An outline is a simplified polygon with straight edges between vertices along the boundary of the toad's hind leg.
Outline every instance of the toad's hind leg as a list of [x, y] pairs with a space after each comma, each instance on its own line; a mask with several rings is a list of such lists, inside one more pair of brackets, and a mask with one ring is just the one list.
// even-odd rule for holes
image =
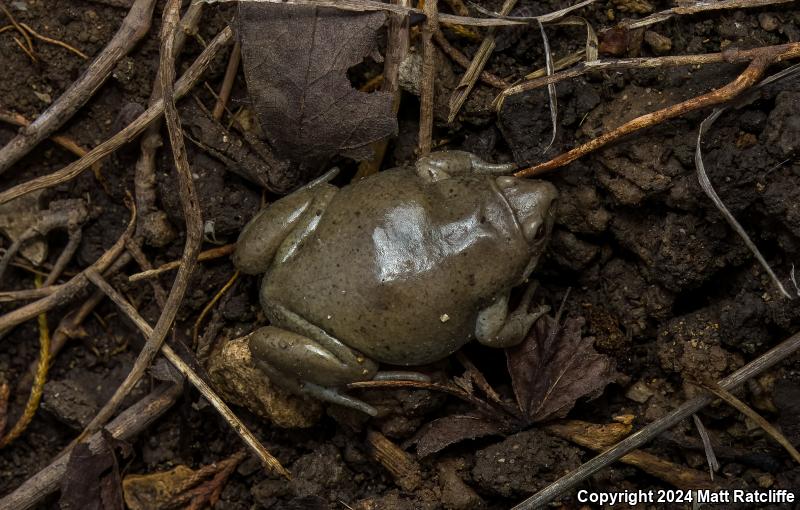
[[374, 416], [377, 412], [373, 407], [359, 400], [339, 392], [336, 388], [351, 382], [371, 379], [377, 370], [375, 364], [362, 358], [356, 366], [344, 362], [315, 340], [274, 326], [267, 326], [257, 330], [249, 336], [248, 341], [251, 353], [256, 365], [276, 384], [296, 393], [305, 393], [322, 400], [353, 408]]

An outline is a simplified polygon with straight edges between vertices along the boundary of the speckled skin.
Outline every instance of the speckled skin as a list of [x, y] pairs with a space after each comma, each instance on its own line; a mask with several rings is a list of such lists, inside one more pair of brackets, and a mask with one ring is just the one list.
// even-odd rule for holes
[[515, 317], [525, 323], [499, 333], [511, 317], [506, 302], [511, 288], [525, 282], [550, 236], [556, 191], [550, 183], [483, 174], [508, 168], [487, 164], [464, 152], [436, 154], [413, 169], [392, 169], [339, 189], [322, 181], [277, 201], [251, 221], [240, 237], [233, 260], [244, 272], [264, 273], [260, 300], [272, 326], [255, 332], [250, 342], [255, 357], [265, 362], [268, 374], [302, 390], [307, 383], [328, 387], [373, 377], [378, 367], [372, 360], [397, 365], [419, 365], [442, 359], [476, 337], [485, 344], [503, 346], [519, 342], [535, 317], [524, 310]]

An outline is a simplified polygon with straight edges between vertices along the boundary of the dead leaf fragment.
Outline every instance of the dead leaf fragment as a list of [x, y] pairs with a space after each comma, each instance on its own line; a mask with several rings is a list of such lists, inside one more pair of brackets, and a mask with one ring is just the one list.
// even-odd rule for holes
[[120, 473], [115, 451], [119, 449], [124, 457], [130, 456], [132, 450], [128, 443], [116, 439], [103, 428], [102, 433], [103, 440], [98, 451], [92, 451], [87, 443], [79, 443], [72, 451], [68, 460], [65, 474], [61, 484], [61, 495], [58, 507], [62, 510], [124, 510], [122, 494]]
[[442, 450], [448, 446], [469, 439], [475, 439], [491, 435], [499, 435], [503, 433], [500, 424], [492, 420], [478, 416], [462, 415], [449, 415], [435, 420], [425, 425], [410, 442], [416, 443], [417, 455], [422, 458]]
[[[0, 206], [0, 233], [7, 237], [12, 243], [18, 239], [27, 231], [38, 223], [41, 209], [41, 199], [42, 190], [19, 197]], [[40, 238], [28, 242], [20, 248], [20, 254], [34, 265], [38, 266], [44, 262], [47, 256], [47, 244], [44, 239]]]
[[594, 351], [594, 337], [582, 337], [581, 330], [584, 318], [567, 318], [562, 327], [555, 331], [556, 321], [548, 316], [537, 321], [526, 339], [519, 345], [506, 350], [508, 369], [511, 375], [513, 388], [519, 407], [531, 422], [564, 417], [574, 405], [577, 400], [582, 397], [595, 398], [600, 395], [606, 385], [616, 379], [618, 375], [610, 358]]
[[337, 154], [357, 159], [368, 159], [371, 155], [370, 143], [394, 134], [398, 129], [392, 106], [393, 98], [390, 92], [365, 93], [352, 88], [346, 70], [362, 61], [375, 48], [376, 32], [383, 24], [385, 15], [381, 12], [355, 12], [304, 5], [277, 4], [258, 2], [239, 2], [238, 30], [242, 46], [242, 59], [249, 92], [263, 129], [270, 143], [288, 159], [312, 166], [321, 165]]

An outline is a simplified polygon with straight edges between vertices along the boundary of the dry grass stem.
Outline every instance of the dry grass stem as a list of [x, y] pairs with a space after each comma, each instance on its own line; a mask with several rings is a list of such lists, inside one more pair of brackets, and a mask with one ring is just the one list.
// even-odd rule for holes
[[[634, 450], [619, 459], [619, 461], [635, 467], [676, 487], [684, 489], [708, 489], [714, 486], [704, 472], [676, 464], [649, 453], [639, 450]], [[601, 453], [625, 436], [615, 438], [615, 434], [609, 434], [604, 431], [611, 429], [630, 430], [630, 426], [621, 424], [600, 425], [574, 420], [569, 420], [552, 424], [545, 427], [548, 432], [586, 448]]]
[[[475, 84], [480, 74], [483, 70], [496, 45], [495, 36], [495, 28], [489, 28], [480, 46], [466, 70], [459, 83], [453, 92], [449, 102], [449, 107], [448, 122], [453, 122], [456, 116]], [[517, 0], [505, 0], [500, 11], [500, 15], [507, 15], [513, 8], [516, 4]]]
[[[471, 61], [459, 50], [451, 45], [441, 30], [437, 30], [434, 34], [434, 39], [444, 53], [460, 66], [465, 69], [469, 67]], [[479, 76], [480, 80], [490, 86], [503, 90], [508, 88], [512, 85], [505, 80], [493, 74], [486, 71], [482, 71]]]
[[[184, 375], [197, 390], [201, 393], [240, 436], [245, 443], [258, 457], [267, 468], [276, 473], [288, 478], [289, 473], [267, 450], [212, 389], [190, 366], [179, 357], [169, 345], [165, 344], [160, 346], [160, 350], [170, 363]], [[89, 276], [90, 280], [111, 299], [126, 316], [131, 319], [149, 341], [155, 336], [155, 331], [138, 313], [134, 307], [96, 272], [91, 272]]]
[[229, 100], [235, 78], [238, 71], [241, 59], [241, 45], [239, 41], [236, 41], [230, 55], [222, 84], [211, 116], [217, 121], [221, 120]]
[[[701, 142], [703, 136], [717, 118], [725, 111], [725, 107], [716, 110], [701, 123], [698, 133], [695, 151], [695, 164], [699, 183], [701, 187], [732, 229], [736, 232], [764, 269], [780, 293], [789, 300], [795, 298], [787, 290], [763, 255], [744, 229], [717, 194], [707, 174], [703, 160]], [[796, 64], [763, 80], [753, 89], [758, 89], [772, 82], [790, 77], [800, 72], [800, 64]]]
[[715, 2], [699, 1], [693, 4], [685, 4], [652, 14], [646, 17], [636, 20], [626, 20], [620, 23], [618, 27], [626, 28], [630, 30], [650, 26], [667, 20], [679, 15], [690, 15], [708, 11], [752, 8], [756, 8], [792, 2], [796, 0], [720, 0]]
[[720, 466], [713, 449], [710, 436], [708, 432], [697, 414], [693, 414], [692, 417], [699, 435], [700, 435], [709, 468], [709, 474], [712, 481], [714, 480], [714, 473], [719, 470]]
[[[32, 384], [29, 397], [22, 414], [13, 427], [4, 435], [0, 439], [0, 450], [8, 445], [16, 439], [24, 432], [36, 413], [40, 402], [50, 364], [50, 349], [51, 340], [46, 313], [41, 313], [38, 318], [40, 346], [39, 356], [37, 364], [36, 374]], [[37, 275], [36, 278], [37, 286], [41, 286], [42, 283], [41, 276]]]
[[21, 25], [17, 21], [11, 13], [5, 6], [4, 3], [0, 3], [0, 8], [12, 24], [13, 26], [26, 41], [26, 45], [22, 44], [19, 40], [15, 39], [17, 43], [29, 57], [32, 61], [36, 62], [37, 58], [35, 57], [33, 45], [29, 35]]
[[718, 386], [710, 386], [706, 388], [715, 395], [730, 405], [755, 422], [765, 432], [785, 449], [796, 462], [800, 464], [800, 453], [783, 434], [749, 406], [731, 393], [723, 388]]
[[193, 345], [197, 346], [198, 344], [199, 328], [205, 318], [221, 298], [233, 285], [237, 280], [239, 276], [239, 270], [236, 270], [233, 275], [214, 296], [205, 306], [196, 320], [193, 329]]
[[25, 29], [31, 35], [40, 40], [47, 43], [59, 46], [75, 54], [81, 58], [86, 60], [90, 57], [84, 53], [76, 48], [62, 41], [48, 37], [38, 33], [32, 28], [28, 25], [24, 23], [20, 23], [21, 27]]
[[[679, 422], [687, 418], [712, 402], [714, 398], [711, 393], [693, 398], [658, 420], [646, 426], [571, 472], [552, 483], [514, 508], [513, 510], [530, 510], [544, 507], [559, 495], [571, 490], [590, 476], [634, 450], [642, 446]], [[734, 389], [749, 380], [763, 373], [796, 352], [800, 349], [800, 333], [796, 333], [778, 345], [718, 382], [718, 386], [729, 391]]]

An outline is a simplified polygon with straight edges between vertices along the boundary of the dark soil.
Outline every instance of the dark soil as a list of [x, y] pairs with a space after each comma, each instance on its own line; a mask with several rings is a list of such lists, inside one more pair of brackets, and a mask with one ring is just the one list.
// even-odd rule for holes
[[[699, 187], [693, 163], [697, 129], [709, 111], [700, 111], [649, 129], [547, 176], [561, 191], [559, 214], [550, 249], [536, 273], [541, 282], [540, 299], [557, 307], [567, 288], [572, 288], [564, 314], [586, 317], [585, 333], [596, 337], [596, 349], [614, 358], [624, 377], [592, 402], [579, 401], [569, 417], [605, 424], [618, 415], [633, 414], [636, 428], [659, 418], [699, 391], [694, 383], [716, 381], [800, 329], [800, 307], [780, 295], [764, 271]], [[369, 456], [363, 435], [371, 427], [401, 445], [433, 418], [471, 409], [453, 399], [405, 391], [391, 394], [397, 410], [371, 423], [331, 409], [312, 429], [279, 430], [239, 406], [234, 410], [295, 477], [290, 483], [264, 473], [250, 457], [233, 472], [215, 509], [278, 508], [435, 509], [508, 508], [589, 459], [595, 454], [536, 428], [512, 435], [468, 441], [419, 460], [423, 476], [415, 484], [397, 480]], [[550, 136], [550, 115], [544, 90], [510, 97], [498, 116], [487, 106], [498, 91], [480, 84], [454, 125], [437, 118], [433, 141], [445, 147], [472, 151], [492, 161], [541, 162], [645, 112], [698, 95], [733, 80], [743, 66], [724, 65], [597, 73], [558, 83], [559, 133], [553, 146], [542, 155]], [[704, 162], [717, 192], [753, 239], [789, 291], [797, 292], [788, 277], [800, 251], [800, 94], [796, 80], [776, 84], [719, 118], [703, 141]], [[7, 494], [49, 463], [80, 431], [127, 373], [143, 342], [140, 333], [105, 301], [53, 362], [41, 408], [23, 436], [0, 452], [0, 494]], [[162, 472], [182, 463], [194, 469], [221, 460], [242, 447], [237, 436], [194, 390], [187, 390], [174, 407], [133, 441], [133, 456], [121, 466], [124, 474]], [[713, 439], [721, 466], [717, 476], [747, 488], [800, 489], [800, 470], [787, 453], [744, 416], [719, 403], [699, 413]], [[800, 12], [787, 8], [716, 12], [676, 18], [649, 28], [672, 43], [668, 54], [714, 53], [728, 47], [749, 48], [800, 40]], [[158, 63], [159, 22], [62, 133], [85, 147], [94, 147], [125, 125], [128, 114], [146, 105]], [[92, 212], [70, 275], [91, 263], [118, 238], [129, 216], [122, 199], [133, 186], [133, 168], [140, 147], [134, 142], [103, 162], [102, 183], [90, 172], [44, 193], [43, 202], [66, 197], [88, 198]], [[38, 62], [32, 64], [8, 31], [0, 34], [1, 106], [34, 119], [80, 75], [87, 63], [58, 46], [35, 42]], [[220, 160], [190, 143], [190, 157], [206, 226], [206, 248], [230, 242], [261, 206], [263, 189], [232, 173]], [[116, 30], [127, 10], [102, 0], [5, 2], [17, 19], [92, 56], [101, 50]], [[752, 382], [739, 394], [800, 448], [800, 358], [797, 354]], [[0, 339], [0, 381], [11, 384], [9, 425], [20, 415], [30, 389], [16, 384], [38, 356], [38, 327], [32, 320]], [[545, 64], [538, 29], [506, 30], [486, 70], [513, 81]], [[256, 277], [244, 277], [222, 301], [213, 321], [219, 332], [214, 342], [224, 342], [261, 325]], [[196, 317], [235, 271], [227, 258], [200, 264], [179, 313], [175, 336], [189, 342]], [[183, 222], [169, 151], [160, 151], [158, 179], [159, 202], [179, 236], [167, 246], [144, 249], [155, 266], [181, 257]], [[646, 447], [646, 451], [681, 465], [707, 470], [697, 430], [688, 420]], [[61, 168], [75, 158], [48, 141], [2, 176], [3, 189]], [[390, 144], [384, 168], [410, 162], [418, 130], [418, 100], [408, 93], [402, 100], [399, 137]], [[594, 490], [650, 489], [670, 486], [625, 464], [614, 464], [584, 484]], [[620, 1], [599, 2], [579, 12], [597, 29], [671, 5]], [[466, 352], [501, 390], [510, 388], [502, 354], [472, 345]], [[129, 283], [122, 277], [113, 280], [153, 325], [160, 312], [147, 282]], [[584, 46], [584, 27], [548, 27], [551, 49], [558, 58]], [[209, 41], [234, 13], [229, 7], [207, 6], [199, 35]], [[639, 34], [618, 55], [653, 56], [664, 38]], [[180, 106], [189, 127], [199, 99], [210, 109], [215, 99], [200, 85]], [[4, 279], [3, 290], [33, 288], [33, 276], [13, 266]], [[562, 8], [567, 1], [522, 2], [515, 14], [534, 15]], [[225, 53], [203, 78], [215, 90], [219, 86], [228, 59]], [[47, 313], [51, 329], [87, 296], [81, 295], [70, 305]], [[248, 105], [243, 77], [238, 77], [230, 109]], [[469, 56], [479, 46], [446, 29], [446, 36]], [[51, 265], [67, 240], [58, 232], [49, 238]], [[442, 57], [442, 73], [457, 80], [463, 70]], [[181, 62], [188, 63], [202, 48], [191, 36]], [[154, 385], [150, 375], [129, 398], [132, 403]], [[13, 138], [15, 128], [0, 124], [0, 145]], [[447, 77], [437, 89], [437, 101], [447, 104]], [[561, 499], [567, 509], [579, 507], [572, 492]], [[53, 494], [40, 508], [57, 508], [58, 494]], [[303, 173], [288, 176], [281, 186], [292, 187]], [[459, 364], [445, 362], [442, 368], [458, 375]], [[355, 167], [344, 160], [344, 183]], [[169, 289], [171, 272], [160, 278]], [[18, 305], [3, 303], [4, 313]], [[131, 263], [125, 274], [140, 270]]]

